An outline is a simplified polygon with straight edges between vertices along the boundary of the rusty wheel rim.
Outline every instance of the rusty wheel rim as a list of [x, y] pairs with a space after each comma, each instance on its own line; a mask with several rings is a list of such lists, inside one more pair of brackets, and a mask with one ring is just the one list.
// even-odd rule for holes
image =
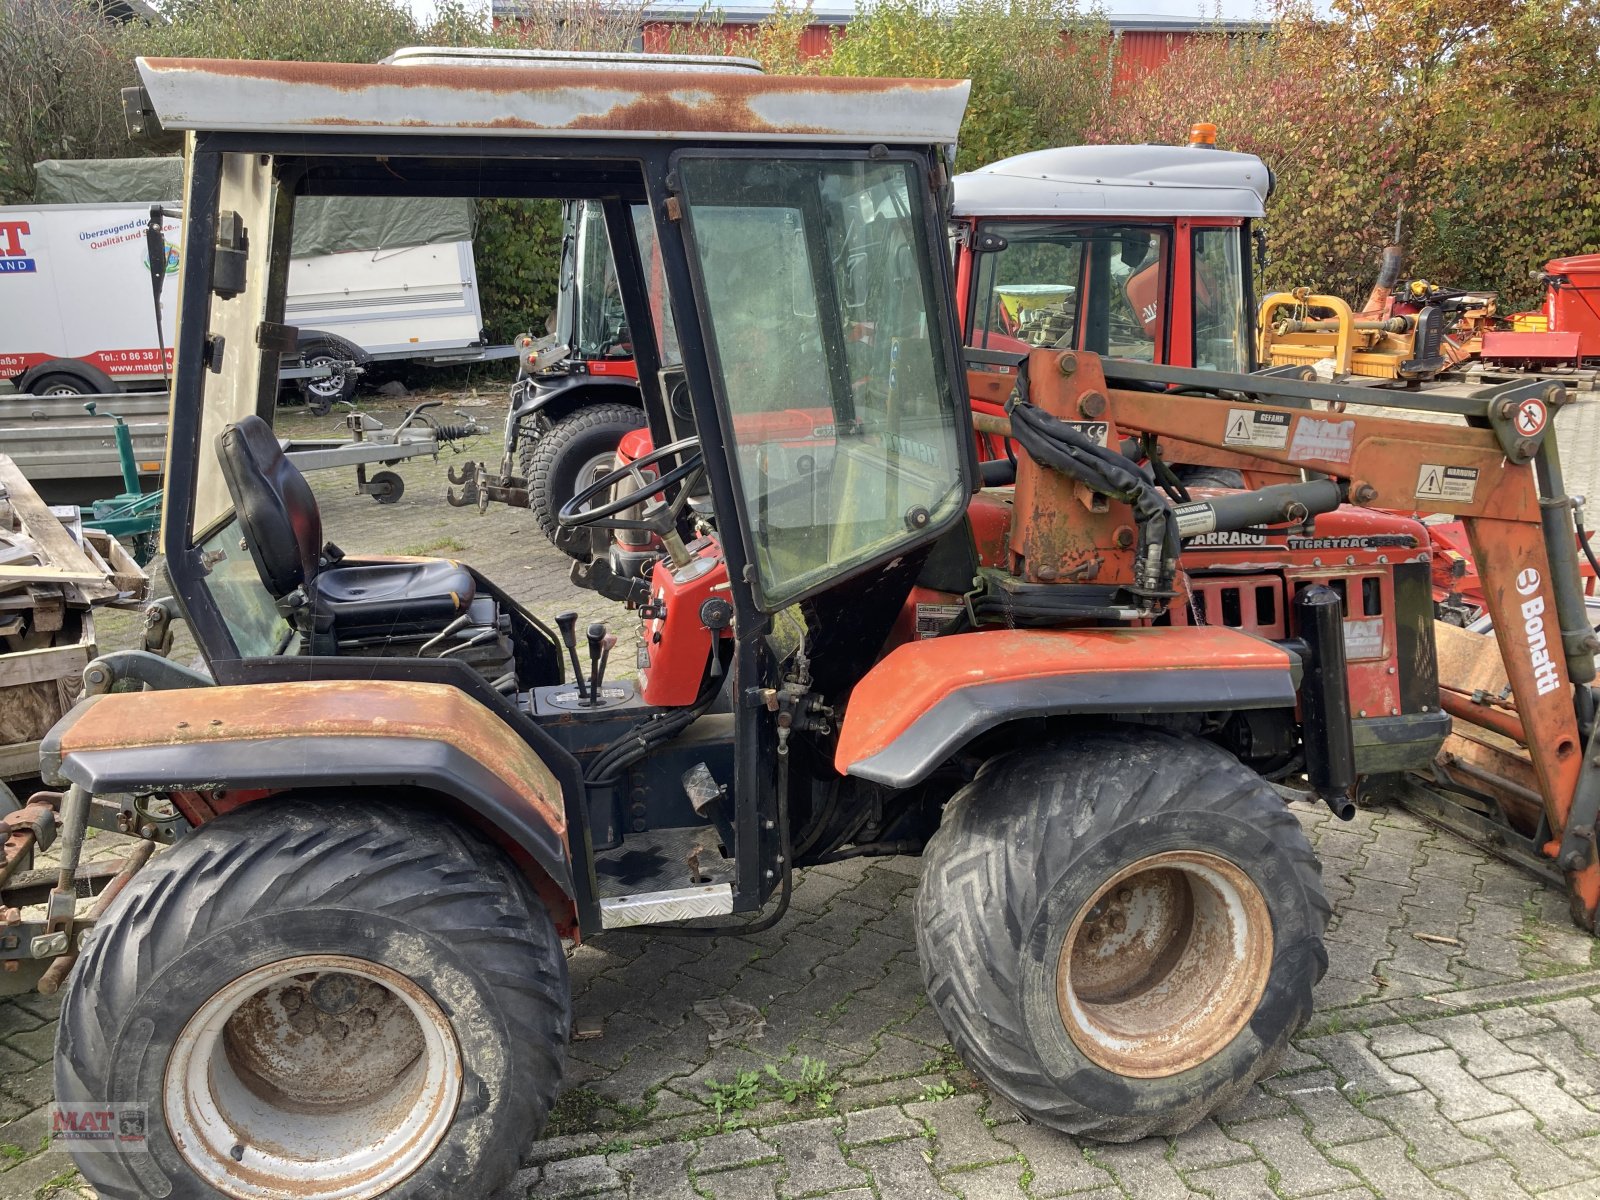
[[290, 1196], [315, 1200], [362, 1200], [388, 1192], [417, 1170], [437, 1148], [452, 1123], [462, 1087], [461, 1055], [448, 1019], [435, 1001], [412, 981], [385, 966], [348, 956], [316, 955], [284, 960], [249, 972], [217, 991], [188, 1022], [175, 1043], [164, 1074], [163, 1112], [175, 1146], [201, 1179], [223, 1195], [251, 1200]]
[[1259, 888], [1240, 867], [1212, 853], [1184, 849], [1154, 855], [1132, 864], [1104, 883], [1074, 916], [1062, 945], [1057, 968], [1057, 1003], [1061, 1019], [1074, 1044], [1092, 1062], [1119, 1075], [1148, 1079], [1173, 1075], [1210, 1059], [1234, 1039], [1254, 1014], [1270, 976], [1273, 947], [1270, 913]]

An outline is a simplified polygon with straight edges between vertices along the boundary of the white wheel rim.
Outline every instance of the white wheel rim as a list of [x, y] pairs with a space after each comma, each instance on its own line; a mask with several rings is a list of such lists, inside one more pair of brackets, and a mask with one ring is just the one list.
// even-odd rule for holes
[[[307, 380], [308, 390], [322, 398], [338, 398], [344, 390], [345, 374], [342, 370], [328, 377], [312, 377]], [[314, 367], [332, 365], [342, 360], [318, 355], [305, 361], [305, 366]]]
[[448, 1019], [433, 998], [398, 972], [365, 960], [335, 954], [291, 958], [250, 971], [214, 994], [186, 1024], [175, 1044], [164, 1075], [163, 1100], [167, 1127], [180, 1154], [203, 1181], [225, 1196], [248, 1200], [362, 1200], [384, 1194], [414, 1173], [438, 1147], [452, 1123], [462, 1089], [462, 1058]]

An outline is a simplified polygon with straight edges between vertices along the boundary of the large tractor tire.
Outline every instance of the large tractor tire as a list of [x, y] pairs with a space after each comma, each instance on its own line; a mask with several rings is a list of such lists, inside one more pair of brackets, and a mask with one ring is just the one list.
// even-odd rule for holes
[[[557, 513], [579, 490], [614, 469], [617, 446], [624, 435], [644, 425], [643, 411], [628, 404], [608, 402], [586, 406], [557, 422], [535, 440], [522, 442], [521, 468], [529, 483], [530, 506], [545, 536], [556, 544]], [[580, 538], [572, 544], [575, 549], [587, 548], [588, 540]]]
[[1322, 937], [1330, 911], [1321, 887], [1320, 867], [1298, 823], [1268, 784], [1211, 743], [1152, 730], [1096, 732], [996, 757], [952, 800], [928, 849], [916, 907], [918, 943], [928, 994], [962, 1060], [1028, 1119], [1069, 1133], [1114, 1142], [1181, 1133], [1243, 1094], [1276, 1064], [1311, 1012], [1313, 987], [1327, 966]]
[[114, 902], [71, 977], [57, 1037], [55, 1081], [60, 1103], [142, 1104], [148, 1145], [131, 1151], [79, 1153], [76, 1165], [105, 1200], [147, 1197], [433, 1198], [492, 1194], [516, 1171], [522, 1150], [538, 1136], [556, 1095], [571, 1021], [565, 957], [550, 917], [502, 852], [452, 823], [413, 810], [332, 796], [268, 801], [222, 816], [151, 862]]

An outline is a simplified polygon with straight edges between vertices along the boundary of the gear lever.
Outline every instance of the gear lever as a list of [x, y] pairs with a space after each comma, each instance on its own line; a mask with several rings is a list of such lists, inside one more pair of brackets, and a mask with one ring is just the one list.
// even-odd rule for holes
[[576, 638], [576, 625], [579, 615], [574, 611], [567, 611], [557, 614], [555, 619], [561, 637], [571, 659], [579, 700], [587, 700], [587, 695], [585, 684], [585, 677], [578, 654]]
[[586, 633], [590, 659], [590, 679], [588, 703], [592, 705], [599, 705], [601, 701], [600, 691], [602, 671], [602, 652], [607, 633], [606, 625], [601, 622], [593, 622], [588, 625]]

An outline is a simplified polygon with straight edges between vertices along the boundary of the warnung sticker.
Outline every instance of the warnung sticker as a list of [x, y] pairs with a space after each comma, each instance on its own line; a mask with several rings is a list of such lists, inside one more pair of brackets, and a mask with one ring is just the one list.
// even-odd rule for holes
[[1418, 499], [1437, 500], [1454, 503], [1468, 504], [1473, 501], [1479, 473], [1477, 468], [1424, 463], [1420, 468], [1415, 494]]

